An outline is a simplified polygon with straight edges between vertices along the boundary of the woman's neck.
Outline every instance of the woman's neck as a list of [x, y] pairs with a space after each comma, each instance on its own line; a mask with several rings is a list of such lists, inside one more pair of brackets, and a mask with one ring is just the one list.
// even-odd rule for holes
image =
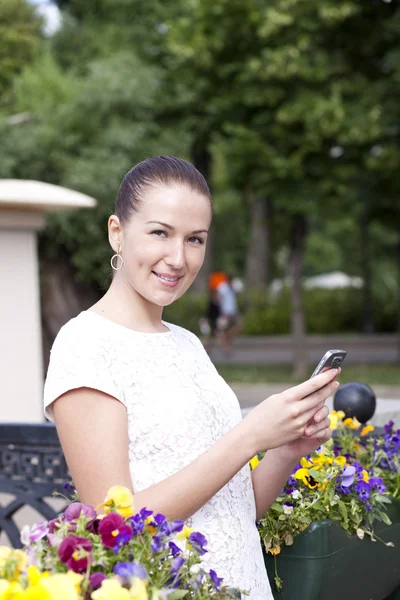
[[117, 275], [113, 280], [110, 287], [104, 296], [94, 305], [89, 309], [119, 324], [139, 332], [147, 333], [162, 332], [166, 331], [166, 327], [162, 324], [162, 317], [163, 307], [157, 305], [150, 302], [144, 298], [126, 281]]

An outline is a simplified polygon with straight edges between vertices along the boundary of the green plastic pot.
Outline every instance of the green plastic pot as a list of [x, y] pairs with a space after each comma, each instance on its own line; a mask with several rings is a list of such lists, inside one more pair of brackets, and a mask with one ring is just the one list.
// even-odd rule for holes
[[388, 510], [392, 525], [377, 523], [375, 527], [375, 534], [386, 542], [393, 542], [395, 547], [388, 547], [378, 541], [372, 542], [367, 535], [362, 541], [356, 536], [349, 536], [338, 523], [328, 520], [313, 523], [303, 532], [296, 537], [292, 546], [282, 546], [281, 552], [276, 558], [277, 573], [283, 581], [282, 591], [277, 590], [274, 581], [274, 558], [269, 554], [265, 555], [265, 562], [275, 600], [400, 600], [398, 593], [400, 588], [400, 500], [393, 500]]

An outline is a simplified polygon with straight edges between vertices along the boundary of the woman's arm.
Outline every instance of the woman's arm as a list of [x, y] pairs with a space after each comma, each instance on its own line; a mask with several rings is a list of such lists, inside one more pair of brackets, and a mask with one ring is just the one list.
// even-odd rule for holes
[[129, 466], [129, 442], [126, 409], [118, 400], [101, 392], [87, 388], [72, 390], [59, 397], [54, 403], [54, 415], [60, 439], [70, 472], [82, 502], [95, 506], [103, 501], [109, 488], [114, 485], [124, 485], [134, 492], [135, 510], [145, 507], [163, 514], [169, 519], [188, 519], [207, 502], [257, 453], [263, 450], [274, 448], [293, 441], [303, 434], [306, 426], [321, 404], [336, 388], [332, 380], [337, 373], [333, 369], [307, 382], [270, 398], [259, 405], [242, 421], [223, 436], [194, 461], [170, 477], [136, 494], [133, 488]]
[[95, 507], [103, 501], [109, 488], [114, 485], [122, 485], [128, 487], [134, 494], [135, 511], [145, 506], [156, 512], [160, 512], [170, 519], [187, 519], [198, 510], [242, 468], [254, 454], [254, 444], [246, 433], [246, 425], [241, 423], [230, 431], [193, 462], [170, 477], [135, 494], [130, 473], [128, 449], [129, 445], [126, 410], [121, 402], [101, 392], [86, 388], [68, 392], [54, 402], [54, 415], [58, 433], [71, 475], [81, 501]]

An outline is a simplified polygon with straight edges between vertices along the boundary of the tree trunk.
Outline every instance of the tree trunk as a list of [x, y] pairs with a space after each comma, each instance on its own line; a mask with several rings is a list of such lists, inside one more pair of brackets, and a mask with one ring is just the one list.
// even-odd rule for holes
[[373, 333], [374, 329], [373, 315], [372, 294], [371, 260], [370, 255], [369, 223], [370, 219], [369, 216], [368, 201], [363, 194], [361, 191], [361, 193], [360, 236], [361, 260], [361, 272], [364, 283], [363, 288], [363, 303], [362, 326], [363, 332], [367, 334]]
[[398, 239], [397, 248], [397, 255], [398, 277], [398, 344], [397, 357], [397, 361], [400, 365], [400, 223], [399, 225]]
[[81, 311], [86, 309], [99, 300], [102, 291], [93, 289], [90, 285], [78, 281], [74, 270], [67, 255], [61, 251], [57, 251], [57, 255], [50, 254], [43, 249], [40, 256], [41, 276], [41, 304], [42, 326], [42, 341], [44, 374], [47, 372], [50, 350], [56, 336], [61, 327], [70, 319], [78, 315]]
[[305, 245], [307, 234], [307, 221], [305, 216], [298, 214], [293, 217], [292, 222], [292, 233], [290, 259], [290, 263], [289, 268], [292, 282], [291, 285], [291, 326], [293, 350], [293, 357], [294, 375], [297, 377], [305, 377], [308, 369], [308, 364], [306, 342], [305, 322], [303, 302], [302, 277]]
[[249, 208], [250, 212], [250, 236], [247, 250], [245, 276], [246, 286], [247, 289], [257, 287], [266, 287], [268, 283], [270, 252], [270, 221], [272, 206], [272, 200], [253, 196], [250, 184], [244, 191], [245, 201]]
[[[208, 140], [204, 138], [200, 138], [195, 140], [192, 146], [191, 155], [192, 161], [195, 166], [205, 178], [211, 190], [211, 155], [208, 149]], [[208, 236], [206, 253], [203, 265], [191, 288], [192, 291], [196, 293], [207, 293], [209, 277], [212, 271], [213, 255], [213, 226], [211, 226]]]

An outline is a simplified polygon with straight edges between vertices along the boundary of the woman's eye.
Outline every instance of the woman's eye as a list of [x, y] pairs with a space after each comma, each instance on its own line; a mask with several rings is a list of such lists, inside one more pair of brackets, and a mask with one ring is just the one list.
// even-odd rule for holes
[[167, 235], [165, 231], [161, 230], [154, 230], [156, 231], [151, 231], [152, 235], [154, 235], [158, 237], [162, 237]]
[[189, 242], [199, 244], [203, 244], [203, 239], [198, 237], [191, 237], [190, 239], [189, 237]]

